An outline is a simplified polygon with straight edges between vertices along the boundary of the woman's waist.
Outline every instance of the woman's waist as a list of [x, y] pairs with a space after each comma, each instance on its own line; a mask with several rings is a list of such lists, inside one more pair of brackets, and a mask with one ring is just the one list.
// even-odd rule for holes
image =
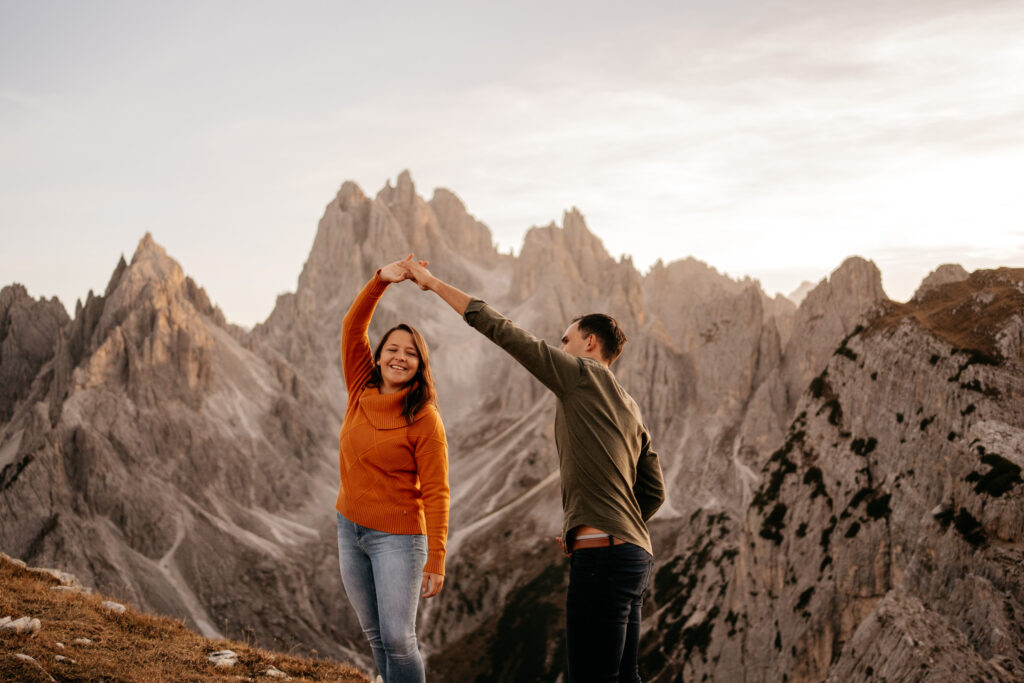
[[366, 527], [390, 533], [407, 534], [427, 534], [425, 515], [421, 500], [408, 501], [382, 500], [369, 499], [364, 496], [356, 499], [347, 498], [343, 491], [339, 494], [336, 510], [349, 520]]

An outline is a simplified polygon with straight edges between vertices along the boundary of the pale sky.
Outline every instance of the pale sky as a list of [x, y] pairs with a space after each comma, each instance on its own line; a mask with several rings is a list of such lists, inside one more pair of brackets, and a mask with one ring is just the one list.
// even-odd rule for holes
[[128, 257], [149, 230], [234, 322], [248, 326], [267, 318], [279, 293], [294, 290], [324, 208], [345, 180], [355, 180], [370, 197], [408, 168], [422, 197], [449, 187], [492, 232], [500, 249], [518, 251], [527, 228], [561, 221], [563, 211], [576, 205], [612, 255], [629, 254], [643, 273], [658, 259], [697, 258], [732, 276], [757, 277], [769, 294], [791, 292], [804, 280], [818, 281], [854, 253], [876, 261], [889, 297], [905, 301], [927, 273], [946, 261], [972, 269], [1024, 263], [1024, 3], [1017, 0], [800, 0], [676, 0], [672, 2], [195, 2], [0, 0], [0, 286], [19, 281], [35, 296], [58, 296], [71, 313], [90, 288], [101, 293], [121, 253]]

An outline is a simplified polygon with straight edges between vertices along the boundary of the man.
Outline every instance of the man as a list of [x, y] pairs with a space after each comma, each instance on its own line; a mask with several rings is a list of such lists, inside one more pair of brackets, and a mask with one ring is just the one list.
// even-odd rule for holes
[[562, 543], [570, 556], [570, 576], [566, 607], [567, 645], [570, 683], [592, 683], [596, 681], [640, 682], [637, 663], [641, 608], [653, 565], [651, 542], [646, 523], [664, 501], [664, 485], [658, 458], [635, 401], [620, 387], [610, 369], [626, 340], [613, 317], [597, 313], [577, 318], [567, 327], [559, 350], [529, 334], [485, 304], [432, 275], [423, 263], [407, 261], [405, 267], [421, 289], [434, 291], [472, 326], [512, 356], [558, 398], [554, 429], [560, 469], [563, 515]]

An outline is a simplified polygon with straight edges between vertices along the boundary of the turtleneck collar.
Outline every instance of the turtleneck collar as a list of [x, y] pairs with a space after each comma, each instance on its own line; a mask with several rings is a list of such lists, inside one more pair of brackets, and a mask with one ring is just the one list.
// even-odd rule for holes
[[[389, 394], [381, 394], [378, 387], [370, 387], [365, 389], [358, 403], [365, 413], [370, 424], [377, 429], [395, 429], [405, 427], [409, 424], [402, 413], [403, 401], [411, 388], [407, 387]], [[420, 416], [418, 414], [414, 420]]]

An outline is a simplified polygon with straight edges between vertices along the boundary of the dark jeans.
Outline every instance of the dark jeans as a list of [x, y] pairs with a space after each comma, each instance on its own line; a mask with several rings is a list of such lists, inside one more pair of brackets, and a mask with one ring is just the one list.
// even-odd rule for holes
[[642, 601], [648, 587], [654, 559], [642, 548], [628, 543], [617, 546], [576, 550], [571, 557], [566, 613], [567, 623], [567, 643], [570, 683], [596, 683], [603, 682], [640, 683], [637, 658], [639, 641]]

